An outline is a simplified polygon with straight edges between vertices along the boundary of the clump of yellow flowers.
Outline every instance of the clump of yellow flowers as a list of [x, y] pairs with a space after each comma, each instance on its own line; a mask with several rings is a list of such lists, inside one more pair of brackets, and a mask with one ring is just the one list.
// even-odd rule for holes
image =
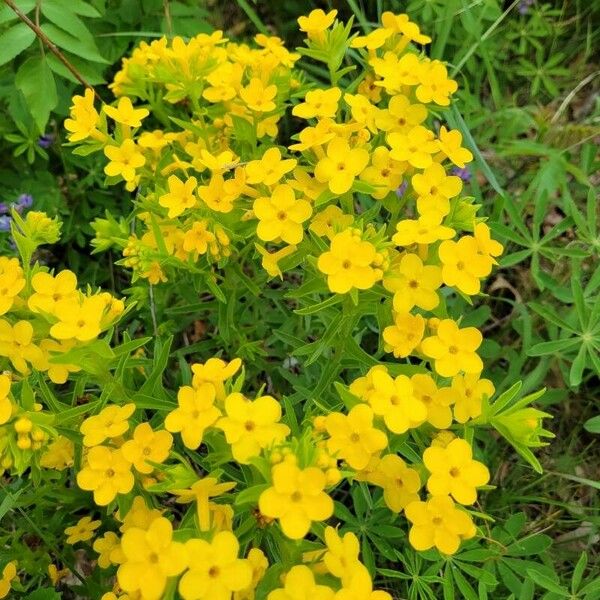
[[[478, 537], [479, 495], [491, 482], [476, 435], [477, 427], [494, 427], [527, 457], [528, 447], [541, 445], [543, 412], [528, 408], [532, 395], [515, 402], [516, 386], [491, 403], [496, 388], [483, 374], [482, 332], [462, 318], [452, 318], [445, 301], [454, 294], [467, 300], [479, 293], [503, 250], [452, 171], [474, 160], [461, 135], [445, 118], [457, 85], [442, 62], [428, 58], [422, 49], [431, 41], [407, 16], [383, 12], [381, 26], [361, 36], [337, 19], [337, 12], [317, 9], [297, 20], [307, 44], [291, 53], [279, 38], [258, 34], [251, 45], [231, 42], [221, 32], [141, 43], [124, 62], [111, 87], [118, 100], [98, 106], [92, 89], [75, 98], [65, 127], [75, 152], [102, 156], [107, 185], [121, 185], [132, 194], [131, 214], [119, 221], [109, 217], [94, 224], [96, 249], [118, 248], [135, 284], [152, 296], [154, 286], [170, 286], [176, 297], [178, 280], [185, 278], [227, 303], [218, 285], [232, 272], [241, 278], [246, 269], [279, 292], [277, 277], [327, 297], [296, 313], [306, 317], [325, 308], [349, 312], [356, 323], [366, 314], [376, 314], [378, 345], [387, 361], [375, 361], [354, 339], [344, 324], [332, 362], [337, 367], [351, 350], [363, 368], [333, 385], [340, 401], [322, 402], [323, 386], [283, 398], [264, 372], [247, 379], [248, 360], [212, 356], [189, 365], [180, 354], [176, 392], [161, 387], [167, 358], [151, 374], [138, 366], [146, 381], [139, 390], [126, 389], [101, 360], [106, 356], [117, 359], [142, 346], [128, 337], [114, 352], [98, 338], [123, 316], [125, 303], [105, 292], [79, 289], [74, 272], [54, 272], [15, 258], [0, 257], [0, 355], [13, 373], [0, 375], [0, 469], [20, 475], [33, 462], [43, 469], [73, 472], [71, 491], [88, 502], [86, 514], [77, 516], [65, 530], [65, 544], [82, 546], [94, 557], [105, 600], [180, 598], [187, 600], [392, 600], [389, 591], [375, 589], [376, 566], [366, 558], [365, 541], [350, 530], [345, 502], [356, 490], [406, 532], [406, 546], [447, 556], [456, 553], [464, 541]], [[55, 423], [45, 407], [55, 401], [45, 382], [39, 403], [26, 382], [30, 373], [41, 373], [56, 385], [74, 380], [82, 369], [98, 378], [98, 400], [67, 408], [65, 423]], [[296, 66], [301, 55], [327, 65], [328, 82], [317, 80]], [[52, 225], [29, 212], [20, 244]], [[13, 562], [2, 580], [5, 588], [17, 574]], [[53, 563], [53, 584], [63, 577]], [[123, 358], [114, 369], [125, 370]]]

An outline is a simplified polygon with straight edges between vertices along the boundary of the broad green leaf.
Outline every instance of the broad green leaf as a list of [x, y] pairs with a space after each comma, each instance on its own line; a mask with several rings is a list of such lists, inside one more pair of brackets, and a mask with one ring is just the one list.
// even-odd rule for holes
[[[17, 14], [7, 5], [3, 3], [0, 7], [0, 24], [8, 22], [12, 20], [17, 20], [18, 18]], [[36, 4], [36, 0], [17, 0], [15, 3], [16, 5], [23, 14], [27, 14], [32, 11]]]
[[596, 434], [600, 434], [600, 415], [588, 419], [584, 424], [584, 427], [588, 432]]
[[75, 13], [71, 12], [69, 4], [59, 0], [44, 0], [41, 3], [41, 12], [47, 19], [71, 35], [79, 39], [86, 44], [90, 44], [95, 47], [94, 38], [84, 23]]
[[18, 23], [0, 35], [0, 65], [6, 64], [17, 56], [31, 45], [36, 37], [35, 33], [24, 23]]
[[30, 58], [21, 65], [15, 77], [15, 85], [24, 96], [32, 116], [40, 132], [44, 132], [49, 118], [50, 112], [56, 107], [58, 100], [56, 86], [52, 72], [43, 56], [36, 56]]
[[108, 64], [108, 61], [99, 54], [94, 42], [90, 43], [76, 38], [66, 33], [61, 29], [52, 24], [47, 23], [41, 26], [42, 31], [48, 36], [48, 38], [60, 48], [81, 58], [95, 62]]

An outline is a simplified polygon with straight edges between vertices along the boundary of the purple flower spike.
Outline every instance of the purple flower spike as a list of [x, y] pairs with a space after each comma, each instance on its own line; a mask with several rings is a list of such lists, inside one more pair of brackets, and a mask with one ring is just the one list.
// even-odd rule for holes
[[11, 227], [11, 217], [4, 215], [5, 216], [0, 216], [0, 231], [9, 231]]
[[33, 205], [33, 196], [29, 194], [22, 194], [18, 197], [15, 208], [20, 212], [22, 209], [29, 208]]
[[54, 135], [52, 134], [43, 134], [38, 140], [38, 145], [42, 148], [48, 148], [53, 144], [54, 140]]
[[467, 182], [471, 180], [472, 175], [468, 167], [463, 168], [455, 167], [452, 170], [452, 174], [459, 177], [462, 181]]

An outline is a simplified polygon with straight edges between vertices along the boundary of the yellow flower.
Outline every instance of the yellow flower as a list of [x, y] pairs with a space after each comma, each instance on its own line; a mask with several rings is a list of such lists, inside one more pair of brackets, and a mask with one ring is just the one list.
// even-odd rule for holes
[[392, 432], [398, 434], [405, 433], [408, 429], [418, 427], [427, 419], [427, 409], [424, 403], [415, 397], [410, 379], [404, 375], [399, 375], [394, 379], [384, 370], [376, 370], [372, 372], [373, 390], [368, 396], [368, 402], [376, 415], [383, 417], [386, 427]]
[[0, 598], [4, 598], [7, 597], [10, 591], [12, 582], [14, 581], [18, 581], [17, 572], [17, 561], [9, 561], [5, 566], [2, 572], [2, 576], [0, 579]]
[[124, 140], [120, 146], [114, 145], [109, 145], [104, 148], [104, 153], [110, 161], [104, 168], [104, 172], [110, 177], [120, 176], [127, 182], [133, 181], [136, 176], [136, 170], [144, 165], [146, 160], [139, 148], [132, 139], [129, 138]]
[[403, 358], [409, 356], [419, 345], [423, 337], [425, 326], [424, 318], [419, 314], [414, 315], [408, 312], [394, 313], [394, 324], [385, 328], [383, 332], [383, 338], [386, 351], [391, 351], [396, 358]]
[[0, 425], [7, 423], [11, 417], [13, 408], [9, 396], [11, 384], [11, 377], [7, 374], [0, 374]]
[[443, 377], [452, 377], [462, 371], [469, 374], [479, 374], [483, 368], [483, 364], [476, 352], [482, 341], [482, 334], [474, 327], [459, 328], [457, 323], [451, 319], [444, 319], [440, 321], [435, 335], [426, 338], [422, 341], [421, 346], [423, 353], [433, 361], [436, 372]]
[[337, 592], [335, 596], [335, 600], [393, 600], [389, 593], [379, 590], [373, 591], [373, 583], [366, 567], [359, 563], [349, 575], [348, 580], [344, 583], [344, 587]]
[[478, 374], [473, 374], [469, 375], [455, 375], [452, 380], [451, 388], [455, 395], [454, 414], [455, 420], [460, 423], [464, 423], [470, 419], [474, 419], [481, 415], [483, 397], [491, 398], [495, 391], [493, 383], [487, 379], [480, 379]]
[[441, 126], [439, 134], [439, 139], [437, 142], [439, 150], [454, 164], [460, 168], [464, 168], [466, 164], [473, 160], [473, 154], [467, 149], [462, 147], [462, 134], [457, 130], [452, 130], [448, 131], [444, 126]]
[[276, 147], [268, 149], [259, 160], [250, 161], [245, 167], [246, 175], [246, 182], [249, 184], [257, 184], [262, 183], [269, 186], [273, 185], [279, 182], [284, 175], [294, 169], [297, 163], [296, 159], [288, 159], [282, 160], [281, 151]]
[[376, 114], [375, 121], [378, 128], [384, 131], [408, 132], [414, 127], [421, 124], [427, 118], [427, 109], [424, 105], [416, 103], [412, 104], [404, 94], [399, 94], [392, 97], [389, 102], [387, 109], [382, 109]]
[[408, 15], [404, 14], [396, 15], [389, 11], [385, 11], [381, 17], [382, 25], [387, 29], [391, 30], [395, 33], [399, 33], [406, 37], [410, 41], [412, 41], [422, 45], [429, 44], [432, 39], [428, 36], [420, 33], [419, 27], [409, 19]]
[[212, 384], [215, 390], [217, 400], [224, 400], [226, 395], [224, 386], [224, 382], [232, 377], [239, 370], [242, 365], [241, 359], [237, 358], [233, 359], [228, 363], [219, 358], [210, 358], [203, 364], [193, 364], [191, 368], [193, 373], [193, 386], [197, 388], [204, 383], [208, 383]]
[[424, 451], [423, 458], [424, 464], [431, 474], [427, 482], [427, 489], [434, 496], [450, 495], [458, 502], [462, 504], [473, 504], [477, 498], [477, 488], [488, 483], [490, 475], [486, 466], [472, 458], [472, 448], [465, 439], [455, 438], [444, 448], [437, 446], [431, 446]]
[[304, 119], [315, 118], [334, 118], [338, 109], [338, 104], [342, 94], [339, 88], [335, 87], [326, 90], [318, 89], [307, 92], [303, 102], [293, 107], [292, 112], [293, 115]]
[[133, 500], [132, 506], [123, 518], [118, 512], [116, 516], [123, 523], [120, 527], [120, 531], [124, 534], [128, 529], [135, 528], [146, 530], [149, 529], [151, 523], [158, 518], [160, 518], [162, 513], [159, 510], [147, 507], [145, 499], [141, 496], [136, 496]]
[[169, 455], [173, 440], [172, 435], [166, 431], [154, 431], [149, 423], [140, 423], [134, 431], [132, 439], [127, 441], [121, 446], [121, 450], [125, 459], [132, 463], [136, 470], [141, 473], [148, 474], [154, 470], [153, 466], [146, 461], [161, 463], [165, 461]]
[[93, 544], [93, 550], [99, 554], [97, 561], [99, 568], [105, 569], [109, 568], [112, 564], [119, 564], [112, 559], [111, 556], [116, 550], [119, 554], [121, 552], [120, 541], [119, 537], [113, 532], [109, 531], [104, 534], [104, 536], [95, 540]]
[[128, 529], [123, 535], [121, 546], [126, 561], [118, 567], [117, 576], [119, 584], [123, 590], [130, 593], [140, 591], [142, 600], [159, 600], [162, 596], [168, 578], [179, 575], [188, 565], [188, 558], [183, 544], [172, 541], [172, 525], [166, 518], [160, 517], [152, 522], [147, 530], [135, 528]]
[[134, 483], [134, 478], [131, 472], [131, 463], [124, 458], [120, 450], [113, 450], [104, 446], [93, 446], [87, 454], [87, 461], [84, 467], [77, 474], [77, 483], [80, 488], [87, 491], [93, 491], [95, 503], [101, 506], [106, 506], [119, 494], [127, 494], [132, 490]]
[[326, 275], [329, 288], [332, 292], [343, 294], [349, 292], [352, 288], [363, 289], [370, 289], [382, 276], [381, 269], [372, 267], [378, 255], [375, 248], [369, 241], [363, 241], [358, 233], [350, 229], [348, 229], [335, 235], [331, 241], [330, 250], [321, 254], [318, 259], [317, 265], [319, 270]]
[[497, 264], [495, 257], [500, 256], [504, 249], [500, 243], [490, 238], [490, 228], [484, 223], [477, 223], [474, 228], [474, 235], [477, 245], [479, 254], [488, 258], [492, 264]]
[[300, 16], [297, 20], [300, 30], [306, 33], [308, 38], [312, 39], [316, 38], [332, 25], [337, 15], [337, 10], [332, 10], [326, 14], [322, 9], [315, 9], [310, 12], [308, 16]]
[[327, 548], [327, 550], [323, 556], [323, 561], [327, 570], [335, 577], [343, 581], [347, 581], [351, 576], [353, 571], [360, 566], [359, 556], [360, 548], [360, 544], [358, 539], [354, 533], [350, 532], [345, 533], [343, 537], [339, 535], [338, 531], [329, 525], [325, 528], [324, 537]]
[[348, 228], [352, 223], [354, 219], [352, 215], [344, 214], [342, 210], [338, 206], [331, 204], [312, 218], [309, 229], [321, 237], [326, 236], [330, 241], [339, 232]]
[[81, 341], [89, 341], [97, 337], [101, 332], [101, 323], [106, 305], [105, 299], [98, 295], [89, 297], [79, 298], [75, 296], [63, 299], [56, 303], [53, 312], [59, 321], [50, 327], [50, 333], [55, 339], [62, 340], [75, 339]]
[[269, 85], [265, 87], [259, 78], [254, 77], [250, 81], [248, 85], [240, 90], [239, 95], [246, 105], [252, 110], [258, 112], [270, 112], [276, 109], [276, 105], [273, 101], [277, 94], [277, 87], [274, 85]]
[[356, 36], [351, 42], [350, 46], [353, 48], [366, 48], [369, 50], [375, 50], [383, 46], [387, 40], [392, 35], [393, 31], [379, 28], [372, 31], [365, 36]]
[[103, 107], [103, 111], [115, 121], [123, 125], [137, 128], [141, 126], [142, 120], [149, 115], [149, 111], [146, 109], [135, 109], [132, 104], [131, 99], [127, 96], [121, 96], [116, 107], [105, 105]]
[[33, 342], [34, 329], [30, 322], [22, 320], [17, 322], [13, 325], [4, 320], [0, 320], [0, 355], [8, 358], [12, 363], [17, 371], [24, 374], [29, 373], [28, 363], [39, 369], [43, 365], [44, 357], [42, 350]]
[[369, 183], [375, 187], [375, 191], [370, 194], [377, 199], [383, 199], [389, 192], [397, 189], [400, 185], [402, 181], [402, 175], [406, 169], [406, 164], [392, 159], [390, 156], [390, 152], [385, 146], [379, 146], [371, 153], [371, 165], [364, 169], [360, 176], [361, 179]]
[[393, 303], [395, 312], [406, 313], [416, 306], [425, 310], [433, 310], [439, 303], [439, 297], [436, 291], [442, 284], [441, 269], [436, 265], [424, 265], [418, 254], [408, 253], [403, 255], [397, 263], [390, 270], [384, 279], [384, 286], [394, 293]]
[[188, 557], [189, 570], [183, 575], [179, 583], [178, 590], [184, 600], [211, 600], [231, 598], [232, 593], [242, 590], [250, 585], [252, 578], [252, 568], [248, 560], [238, 558], [239, 548], [239, 543], [234, 534], [228, 531], [223, 531], [216, 534], [210, 542], [199, 539], [192, 539], [187, 541], [185, 547]]
[[70, 118], [66, 119], [64, 123], [65, 129], [70, 132], [68, 138], [70, 142], [78, 142], [100, 133], [96, 129], [99, 119], [99, 115], [94, 106], [94, 91], [87, 87], [82, 97], [77, 95], [72, 98], [73, 105], [70, 108]]
[[387, 454], [370, 465], [370, 471], [359, 478], [382, 488], [384, 500], [389, 509], [397, 513], [401, 511], [412, 502], [419, 499], [418, 492], [421, 486], [420, 478], [417, 471], [407, 466], [403, 459], [394, 454]]
[[18, 259], [2, 256], [0, 259], [0, 315], [7, 313], [13, 305], [15, 298], [25, 286], [25, 280], [23, 276], [23, 271], [19, 263]]
[[377, 75], [382, 78], [381, 81], [377, 81], [376, 84], [382, 86], [391, 95], [403, 90], [405, 86], [412, 86], [418, 84], [418, 72], [421, 68], [421, 60], [413, 53], [407, 53], [399, 58], [395, 52], [385, 52], [383, 58], [373, 57], [369, 59], [369, 63]]
[[69, 568], [64, 568], [59, 570], [55, 564], [52, 563], [48, 565], [48, 575], [53, 586], [55, 587], [64, 579], [70, 576], [71, 572]]
[[445, 284], [455, 288], [468, 295], [478, 294], [480, 290], [480, 279], [490, 274], [492, 267], [492, 260], [489, 256], [479, 253], [476, 239], [471, 236], [463, 236], [457, 241], [447, 240], [441, 243], [438, 252], [442, 265], [442, 277]]
[[204, 220], [194, 222], [191, 228], [185, 233], [183, 241], [183, 247], [186, 252], [195, 252], [201, 255], [206, 253], [210, 244], [216, 240], [214, 234], [207, 229], [208, 221]]
[[[311, 149], [325, 144], [335, 137], [335, 133], [331, 129], [332, 123], [330, 119], [324, 119], [317, 122], [316, 126], [312, 127], [309, 126], [304, 128], [298, 135], [299, 143], [293, 144], [289, 146], [290, 150], [302, 152], [303, 151]], [[317, 147], [314, 152], [322, 153], [322, 151]]]
[[286, 461], [275, 465], [272, 469], [272, 487], [262, 492], [259, 498], [259, 508], [261, 513], [268, 517], [278, 519], [284, 534], [291, 539], [301, 539], [308, 533], [312, 521], [323, 521], [329, 518], [333, 513], [333, 500], [323, 491], [326, 485], [326, 479], [323, 471], [315, 467], [301, 469], [292, 461]]
[[281, 416], [281, 405], [272, 396], [262, 396], [251, 402], [240, 393], [232, 393], [225, 400], [225, 415], [215, 425], [224, 431], [227, 442], [231, 445], [233, 458], [240, 464], [248, 464], [251, 458], [259, 456], [261, 450], [283, 440], [290, 432], [289, 426], [279, 423]]
[[214, 406], [215, 396], [215, 387], [207, 382], [193, 387], [187, 386], [180, 387], [177, 398], [179, 406], [168, 414], [165, 419], [165, 428], [171, 432], [179, 432], [186, 447], [194, 450], [200, 446], [205, 430], [216, 422], [222, 411]]
[[187, 504], [187, 503], [196, 502], [198, 519], [198, 523], [201, 531], [207, 531], [211, 528], [210, 519], [210, 505], [209, 498], [219, 496], [235, 488], [235, 482], [227, 482], [219, 483], [217, 478], [211, 477], [205, 477], [195, 482], [189, 489], [180, 489], [172, 490], [172, 493], [177, 495], [177, 502]]
[[281, 260], [292, 254], [297, 250], [297, 246], [293, 245], [287, 246], [277, 251], [270, 253], [263, 247], [257, 244], [254, 245], [262, 258], [261, 264], [270, 277], [274, 277], [279, 276], [282, 280], [282, 272], [278, 264], [280, 260]]
[[230, 213], [233, 209], [233, 198], [225, 193], [225, 182], [221, 173], [214, 173], [207, 185], [198, 186], [197, 192], [201, 200], [212, 210], [222, 213]]
[[386, 139], [391, 149], [390, 156], [394, 159], [400, 161], [406, 161], [412, 166], [419, 169], [425, 169], [433, 163], [432, 155], [438, 152], [439, 148], [432, 132], [421, 125], [417, 125], [405, 133], [395, 131], [388, 133]]
[[408, 505], [405, 510], [406, 517], [412, 524], [409, 534], [409, 541], [414, 548], [419, 551], [424, 551], [434, 547], [444, 554], [450, 555], [455, 553], [458, 549], [462, 540], [474, 537], [476, 530], [470, 516], [464, 511], [457, 508], [449, 496], [434, 496], [425, 502], [417, 501]]
[[372, 456], [387, 446], [387, 439], [386, 434], [373, 426], [373, 411], [368, 405], [360, 404], [353, 407], [347, 415], [335, 411], [325, 417], [324, 426], [329, 436], [327, 440], [327, 447], [329, 452], [338, 459], [344, 460], [352, 469], [361, 470], [365, 468]]
[[67, 536], [66, 543], [73, 545], [78, 542], [90, 540], [93, 536], [96, 529], [100, 526], [101, 522], [100, 520], [92, 521], [91, 516], [85, 516], [79, 520], [77, 524], [66, 528], [64, 532]]
[[190, 177], [184, 182], [180, 180], [177, 176], [171, 175], [167, 180], [169, 192], [159, 197], [159, 205], [168, 209], [168, 217], [171, 218], [179, 216], [187, 209], [191, 208], [196, 205], [197, 201], [195, 193], [197, 185], [197, 181], [195, 177]]
[[29, 298], [28, 305], [31, 311], [36, 313], [41, 312], [53, 314], [56, 307], [57, 303], [63, 300], [71, 301], [75, 301], [77, 297], [77, 279], [74, 273], [69, 270], [61, 270], [55, 277], [46, 272], [38, 272], [32, 278], [31, 282], [34, 292]]
[[106, 439], [110, 439], [118, 437], [124, 434], [129, 428], [129, 424], [128, 420], [135, 410], [135, 403], [129, 403], [123, 406], [113, 405], [106, 406], [99, 414], [88, 417], [81, 425], [80, 430], [84, 436], [83, 441], [83, 445], [87, 447], [96, 446], [103, 443]]
[[240, 591], [235, 592], [233, 596], [233, 600], [254, 600], [255, 596], [254, 591], [262, 579], [269, 566], [268, 560], [263, 552], [258, 548], [252, 548], [248, 553], [247, 559], [252, 569], [252, 579], [250, 583], [247, 587]]
[[377, 132], [377, 128], [375, 124], [375, 120], [378, 110], [366, 97], [360, 94], [353, 95], [346, 93], [344, 96], [345, 103], [351, 108], [351, 115], [356, 122], [368, 128], [371, 132], [375, 133]]
[[369, 154], [367, 150], [363, 148], [350, 148], [346, 139], [337, 136], [328, 143], [325, 156], [320, 159], [315, 168], [314, 173], [317, 180], [323, 183], [327, 183], [331, 192], [337, 195], [343, 194], [352, 188], [354, 180], [365, 168], [369, 161]]
[[289, 244], [297, 244], [303, 239], [303, 230], [302, 223], [311, 217], [312, 207], [308, 201], [301, 199], [296, 199], [294, 190], [290, 185], [282, 184], [276, 186], [270, 197], [260, 197], [255, 200], [253, 206], [254, 213], [259, 220], [257, 228], [257, 236], [264, 241], [272, 241], [280, 239]]
[[442, 217], [435, 213], [427, 213], [416, 220], [405, 219], [398, 222], [396, 226], [396, 234], [392, 237], [392, 241], [399, 246], [409, 246], [413, 244], [431, 244], [439, 240], [446, 240], [453, 237], [455, 232], [452, 228], [441, 225]]
[[453, 94], [458, 88], [456, 81], [448, 78], [447, 70], [444, 64], [437, 60], [422, 64], [418, 72], [419, 80], [419, 84], [415, 91], [415, 95], [420, 102], [427, 103], [433, 102], [441, 106], [447, 106], [451, 103], [449, 96]]
[[44, 468], [54, 469], [60, 471], [64, 470], [73, 466], [74, 462], [74, 444], [70, 439], [64, 436], [58, 436], [48, 447], [44, 454], [40, 457], [40, 465]]
[[316, 584], [313, 573], [308, 566], [301, 565], [296, 565], [290, 570], [285, 577], [285, 581], [284, 588], [280, 588], [270, 592], [266, 600], [334, 600], [335, 593], [332, 589], [326, 586]]
[[454, 402], [455, 398], [455, 393], [449, 388], [438, 388], [433, 378], [427, 374], [414, 374], [411, 379], [415, 396], [424, 403], [427, 408], [427, 421], [432, 425], [438, 429], [445, 429], [451, 425], [452, 421], [452, 411], [450, 407]]
[[450, 204], [449, 199], [458, 195], [462, 189], [462, 180], [456, 176], [447, 176], [443, 167], [438, 163], [433, 163], [420, 174], [415, 174], [411, 180], [412, 186], [417, 195], [417, 209], [420, 215], [430, 212], [435, 212], [445, 217], [450, 211]]

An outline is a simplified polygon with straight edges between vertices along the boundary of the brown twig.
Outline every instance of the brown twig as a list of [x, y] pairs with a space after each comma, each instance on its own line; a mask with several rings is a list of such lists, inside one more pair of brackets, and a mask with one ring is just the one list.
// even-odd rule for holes
[[14, 0], [4, 0], [4, 3], [12, 9], [21, 21], [29, 27], [43, 43], [60, 61], [73, 75], [83, 86], [92, 90], [98, 99], [102, 100], [92, 85], [88, 83], [85, 79], [69, 61], [53, 42], [48, 38], [39, 25], [35, 23], [15, 5]]

